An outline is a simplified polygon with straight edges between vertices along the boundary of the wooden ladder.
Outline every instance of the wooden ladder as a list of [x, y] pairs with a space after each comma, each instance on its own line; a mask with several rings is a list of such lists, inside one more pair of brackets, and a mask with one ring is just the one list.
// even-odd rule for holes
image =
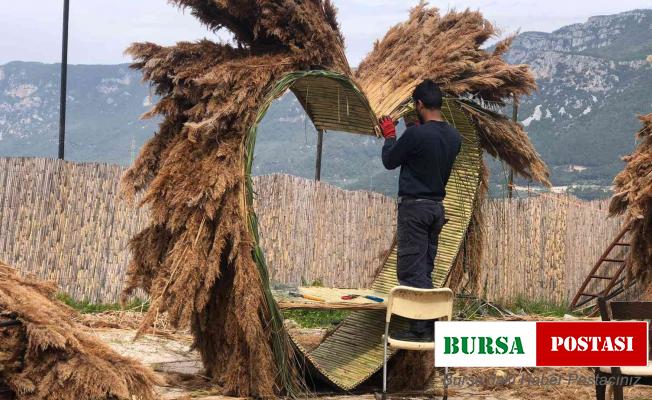
[[[592, 309], [594, 314], [597, 310], [597, 304], [596, 300], [601, 297], [609, 300], [619, 295], [634, 284], [631, 282], [627, 282], [625, 273], [627, 269], [626, 257], [629, 250], [630, 244], [625, 237], [631, 228], [629, 223], [627, 224], [610, 244], [597, 262], [593, 267], [580, 288], [574, 297], [569, 308], [571, 312], [581, 309]], [[588, 291], [592, 283], [608, 281], [606, 286], [597, 293], [590, 293]], [[616, 258], [618, 255], [612, 255], [615, 249], [621, 249], [626, 248], [622, 258]]]

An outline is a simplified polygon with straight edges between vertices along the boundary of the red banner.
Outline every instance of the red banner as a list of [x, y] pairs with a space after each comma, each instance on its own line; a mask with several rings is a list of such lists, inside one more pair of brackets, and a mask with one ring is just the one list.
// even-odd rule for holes
[[648, 327], [647, 322], [614, 321], [610, 322], [568, 322], [537, 322], [536, 352], [537, 356], [536, 365], [545, 367], [568, 366], [576, 367], [617, 366], [646, 366], [648, 362]]

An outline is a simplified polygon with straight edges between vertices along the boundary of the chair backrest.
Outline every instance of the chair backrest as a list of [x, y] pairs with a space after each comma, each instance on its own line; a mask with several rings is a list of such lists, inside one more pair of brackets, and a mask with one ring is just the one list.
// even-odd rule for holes
[[390, 291], [387, 306], [386, 322], [389, 322], [392, 314], [407, 318], [419, 320], [443, 319], [452, 320], [452, 314], [454, 294], [449, 288], [431, 289], [420, 289], [404, 286], [396, 286]]
[[[602, 298], [598, 299], [602, 320], [606, 321], [613, 320], [647, 320], [652, 319], [652, 302], [646, 301], [615, 301], [607, 302]], [[609, 308], [611, 312], [609, 316]]]
[[[602, 321], [621, 320], [652, 320], [652, 302], [648, 301], [614, 301], [608, 302], [603, 298], [598, 298], [598, 303]], [[652, 360], [652, 324], [648, 324], [648, 335], [649, 351], [648, 358]], [[619, 371], [619, 368], [611, 368], [615, 371]]]

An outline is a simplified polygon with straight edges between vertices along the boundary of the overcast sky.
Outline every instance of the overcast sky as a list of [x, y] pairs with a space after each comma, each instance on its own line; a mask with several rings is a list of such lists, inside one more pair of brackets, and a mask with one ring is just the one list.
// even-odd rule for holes
[[[111, 64], [129, 62], [122, 52], [131, 43], [137, 41], [150, 41], [162, 44], [171, 44], [180, 40], [195, 40], [205, 37], [216, 39], [217, 35], [206, 30], [190, 15], [168, 5], [166, 0], [71, 0], [69, 62], [75, 64]], [[538, 30], [549, 32], [568, 24], [587, 21], [588, 16], [610, 14], [637, 8], [650, 8], [651, 0], [476, 0], [472, 1], [452, 0], [433, 1], [429, 4], [443, 10], [468, 8], [478, 9], [505, 32]], [[10, 1], [4, 0], [0, 10], [0, 64], [15, 60], [53, 62], [60, 61], [60, 47], [63, 0], [30, 0]], [[339, 17], [347, 42], [347, 51], [350, 62], [355, 66], [371, 48], [375, 39], [381, 38], [390, 26], [406, 19], [409, 8], [418, 3], [418, 0], [334, 0], [340, 10]]]

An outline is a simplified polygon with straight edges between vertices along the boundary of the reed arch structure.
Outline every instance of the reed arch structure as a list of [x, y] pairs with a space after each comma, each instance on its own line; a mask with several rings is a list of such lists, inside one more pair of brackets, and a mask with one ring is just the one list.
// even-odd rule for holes
[[[383, 110], [373, 111], [366, 97], [351, 79], [344, 75], [328, 71], [317, 70], [290, 73], [283, 77], [269, 93], [247, 138], [247, 175], [250, 179], [257, 127], [272, 101], [282, 95], [288, 90], [292, 91], [318, 130], [332, 130], [364, 135], [377, 136], [377, 116], [382, 115]], [[480, 197], [482, 162], [482, 150], [477, 132], [472, 122], [462, 109], [461, 103], [455, 98], [445, 98], [442, 109], [445, 119], [459, 131], [463, 139], [460, 153], [457, 157], [447, 189], [445, 203], [448, 222], [442, 231], [433, 276], [434, 287], [443, 287], [447, 281], [452, 268], [464, 243], [476, 204]], [[324, 377], [341, 389], [350, 390], [362, 383], [382, 367], [383, 347], [380, 339], [383, 333], [384, 325], [384, 311], [356, 311], [346, 318], [329, 337], [314, 350], [308, 351], [292, 338], [296, 346], [315, 369]], [[396, 274], [397, 248], [395, 241], [370, 288], [377, 292], [387, 294], [393, 286], [398, 285]], [[400, 104], [404, 106], [397, 110], [384, 110], [396, 117], [414, 118], [409, 98], [405, 98]], [[248, 205], [251, 220], [255, 220], [252, 207], [250, 195]], [[259, 263], [264, 263], [263, 251], [259, 249], [260, 255]], [[257, 223], [250, 223], [250, 229], [256, 230]], [[258, 238], [258, 232], [253, 230], [252, 235]]]
[[[443, 13], [422, 3], [411, 11], [408, 20], [391, 28], [354, 72], [350, 67], [331, 0], [223, 0], [169, 0], [173, 4], [186, 8], [211, 30], [228, 29], [233, 35], [233, 42], [181, 42], [171, 47], [139, 42], [127, 49], [160, 100], [146, 116], [161, 115], [160, 130], [144, 147], [122, 181], [123, 193], [129, 198], [142, 191], [142, 203], [150, 208], [150, 223], [130, 241], [131, 258], [124, 295], [142, 287], [152, 298], [141, 332], [163, 312], [174, 326], [189, 325], [207, 373], [228, 395], [262, 397], [296, 393], [302, 381], [295, 350], [269, 285], [267, 268], [258, 241], [257, 221], [252, 206], [254, 193], [250, 177], [257, 126], [274, 98], [293, 90], [317, 129], [336, 130], [365, 135], [377, 135], [376, 116], [411, 117], [410, 93], [422, 79], [429, 78], [440, 84], [445, 95], [444, 116], [464, 135], [462, 149], [449, 184], [446, 204], [449, 221], [442, 233], [434, 276], [435, 284], [472, 291], [477, 288], [482, 242], [480, 203], [485, 190], [484, 152], [501, 159], [522, 177], [548, 184], [548, 171], [520, 125], [499, 113], [511, 99], [530, 94], [537, 86], [527, 65], [512, 65], [503, 60], [513, 38], [498, 42], [492, 51], [482, 47], [497, 31], [477, 10]], [[354, 312], [316, 349], [302, 354], [323, 376], [342, 389], [354, 388], [380, 368], [378, 315], [373, 312]], [[372, 286], [383, 292], [395, 284], [396, 249], [392, 249]]]

